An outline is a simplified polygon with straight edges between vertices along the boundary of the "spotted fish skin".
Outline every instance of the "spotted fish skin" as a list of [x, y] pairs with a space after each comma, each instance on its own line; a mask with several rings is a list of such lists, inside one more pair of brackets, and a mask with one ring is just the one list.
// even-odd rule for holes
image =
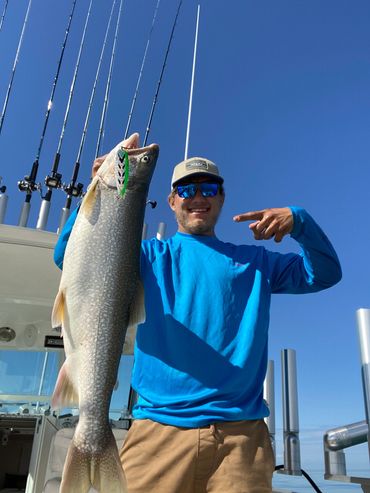
[[65, 463], [60, 493], [87, 493], [92, 486], [101, 493], [126, 493], [126, 484], [115, 441], [109, 423], [109, 406], [115, 382], [127, 328], [143, 321], [145, 315], [142, 288], [140, 280], [140, 246], [148, 189], [160, 149], [156, 144], [143, 148], [128, 149], [129, 174], [124, 195], [120, 195], [116, 184], [117, 167], [122, 165], [117, 152], [124, 146], [131, 147], [139, 136], [135, 134], [110, 152], [94, 178], [84, 198], [66, 249], [59, 291], [54, 306], [52, 320], [53, 326], [62, 325], [66, 360], [59, 374], [52, 401], [53, 407], [66, 407], [72, 404], [78, 404], [80, 417]]

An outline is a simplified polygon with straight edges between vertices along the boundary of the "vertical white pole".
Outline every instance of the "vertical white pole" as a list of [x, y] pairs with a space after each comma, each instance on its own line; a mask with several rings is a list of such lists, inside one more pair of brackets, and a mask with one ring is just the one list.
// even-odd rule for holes
[[157, 234], [156, 237], [159, 240], [164, 240], [165, 236], [166, 228], [166, 223], [162, 222], [159, 223]]
[[188, 156], [188, 152], [189, 138], [190, 130], [191, 116], [192, 106], [193, 92], [195, 72], [196, 59], [197, 49], [198, 35], [199, 25], [200, 9], [200, 5], [198, 4], [197, 14], [196, 29], [194, 46], [193, 63], [192, 74], [190, 94], [189, 106], [188, 117], [187, 128], [185, 148], [185, 154], [184, 159], [186, 160]]
[[369, 427], [370, 421], [370, 309], [362, 309], [357, 310], [358, 336], [359, 336], [361, 360], [363, 388], [365, 408], [366, 419], [368, 427], [368, 444], [369, 458], [370, 456], [370, 431]]

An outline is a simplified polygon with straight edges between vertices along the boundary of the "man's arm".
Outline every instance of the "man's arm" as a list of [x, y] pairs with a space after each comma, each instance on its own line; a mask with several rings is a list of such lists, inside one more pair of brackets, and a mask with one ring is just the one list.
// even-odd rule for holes
[[68, 241], [78, 213], [79, 208], [76, 208], [71, 214], [63, 228], [60, 234], [54, 250], [54, 261], [57, 266], [62, 270], [65, 251]]
[[293, 254], [281, 254], [267, 251], [269, 264], [271, 287], [272, 292], [279, 293], [304, 293], [313, 292], [328, 288], [339, 282], [342, 276], [339, 260], [335, 251], [329, 240], [322, 230], [308, 213], [304, 209], [297, 207], [268, 209], [241, 214], [233, 218], [237, 222], [252, 220], [256, 221], [249, 225], [257, 240], [274, 238], [279, 243], [284, 236], [288, 234], [299, 243], [302, 249], [301, 255]]

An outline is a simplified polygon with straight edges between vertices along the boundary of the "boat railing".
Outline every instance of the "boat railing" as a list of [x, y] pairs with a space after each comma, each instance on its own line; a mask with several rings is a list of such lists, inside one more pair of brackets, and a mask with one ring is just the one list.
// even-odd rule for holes
[[358, 309], [357, 314], [358, 334], [360, 349], [363, 390], [365, 408], [366, 420], [334, 428], [327, 431], [324, 435], [323, 439], [324, 445], [325, 479], [357, 484], [361, 485], [363, 492], [370, 493], [370, 478], [351, 476], [347, 475], [346, 458], [343, 450], [350, 447], [368, 442], [369, 452], [369, 460], [370, 458], [369, 421], [370, 409], [370, 309]]

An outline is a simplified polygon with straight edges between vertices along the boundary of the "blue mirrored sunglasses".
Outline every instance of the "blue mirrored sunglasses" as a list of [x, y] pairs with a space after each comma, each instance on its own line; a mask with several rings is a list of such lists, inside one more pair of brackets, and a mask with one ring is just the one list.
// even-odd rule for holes
[[217, 195], [219, 188], [219, 183], [191, 183], [193, 184], [181, 185], [177, 185], [176, 188], [177, 194], [182, 198], [187, 199], [195, 197], [198, 190], [200, 190], [202, 197], [213, 197]]

